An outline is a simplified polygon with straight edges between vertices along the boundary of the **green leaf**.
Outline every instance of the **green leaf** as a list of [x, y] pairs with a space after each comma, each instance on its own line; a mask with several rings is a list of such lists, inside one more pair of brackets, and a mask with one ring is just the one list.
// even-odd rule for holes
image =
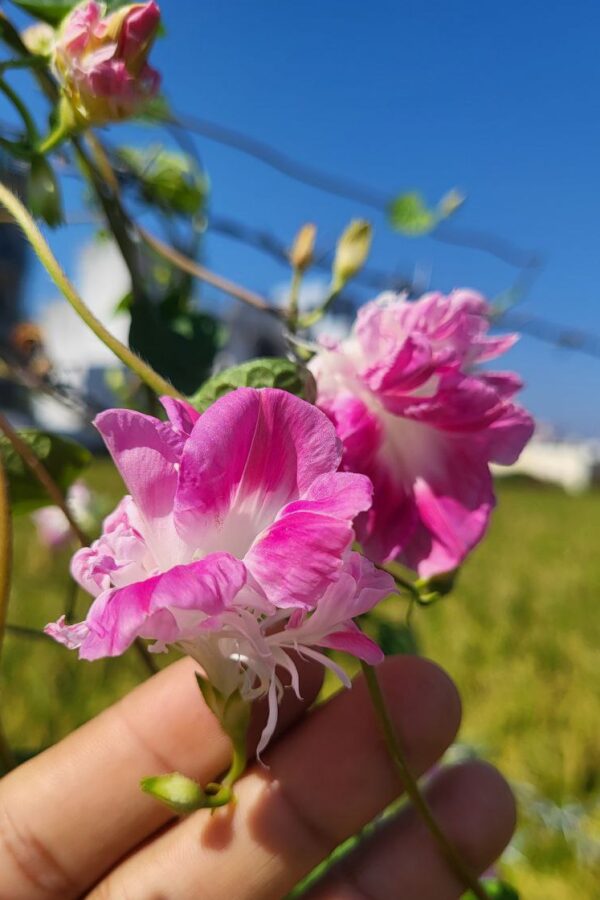
[[[505, 882], [495, 879], [485, 879], [482, 883], [484, 889], [491, 900], [519, 900], [519, 894], [514, 888]], [[470, 891], [463, 895], [462, 900], [476, 900], [474, 893]]]
[[63, 223], [64, 219], [62, 209], [62, 204], [59, 186], [53, 169], [48, 160], [42, 156], [36, 156], [32, 159], [27, 184], [27, 200], [30, 212], [37, 218], [42, 218], [52, 229]]
[[[20, 436], [28, 445], [36, 456], [42, 463], [60, 489], [65, 492], [92, 460], [88, 450], [73, 440], [39, 431], [28, 430], [19, 432]], [[45, 490], [38, 482], [4, 435], [0, 435], [0, 453], [7, 473], [12, 510], [16, 513], [24, 513], [52, 503]]]
[[386, 620], [378, 620], [375, 624], [375, 639], [383, 652], [387, 656], [402, 654], [419, 654], [419, 649], [418, 644], [413, 630], [407, 625], [403, 623], [393, 622]]
[[399, 195], [389, 204], [387, 212], [390, 225], [395, 230], [407, 236], [420, 236], [428, 234], [443, 220], [458, 210], [464, 202], [465, 198], [460, 191], [453, 189], [443, 196], [435, 209], [430, 209], [420, 192], [411, 192]]
[[12, 0], [12, 3], [31, 15], [52, 25], [56, 25], [78, 4], [79, 0]]
[[240, 365], [226, 369], [211, 378], [188, 400], [198, 411], [204, 411], [219, 398], [239, 387], [248, 387], [261, 388], [266, 387], [282, 389], [307, 400], [312, 400], [312, 382], [310, 374], [295, 363], [282, 358], [266, 358], [251, 360]]
[[194, 393], [210, 372], [219, 341], [220, 327], [213, 317], [205, 314], [188, 312], [172, 317], [168, 310], [151, 304], [135, 302], [131, 307], [131, 323], [129, 337], [129, 345], [164, 377], [170, 380], [177, 389], [187, 394]]
[[160, 144], [140, 150], [136, 148], [122, 147], [117, 152], [117, 156], [122, 164], [138, 182], [138, 190], [143, 200], [167, 213], [174, 213], [182, 215], [197, 215], [205, 205], [208, 189], [208, 184], [206, 179], [198, 170], [194, 162], [187, 155], [165, 150]]
[[[13, 4], [33, 16], [54, 26], [58, 25], [62, 20], [73, 8], [79, 4], [80, 0], [10, 0]], [[107, 8], [109, 12], [126, 4], [129, 0], [110, 0], [107, 4]]]
[[420, 236], [429, 233], [438, 223], [438, 216], [427, 207], [421, 194], [417, 192], [411, 192], [396, 197], [390, 204], [388, 208], [388, 218], [390, 223], [395, 230], [408, 236]]

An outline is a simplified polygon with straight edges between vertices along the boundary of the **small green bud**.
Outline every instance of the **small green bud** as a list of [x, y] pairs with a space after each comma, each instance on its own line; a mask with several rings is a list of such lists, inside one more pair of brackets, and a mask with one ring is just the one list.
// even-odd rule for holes
[[422, 602], [427, 603], [445, 596], [451, 593], [455, 586], [459, 572], [459, 568], [434, 575], [426, 579], [419, 579], [414, 583], [421, 595]]
[[179, 773], [175, 772], [170, 774], [150, 777], [146, 778], [141, 781], [142, 790], [164, 803], [178, 813], [185, 814], [207, 806], [207, 796], [198, 783]]
[[63, 222], [62, 206], [59, 186], [54, 171], [45, 156], [35, 155], [32, 160], [27, 185], [27, 203], [30, 211], [34, 217], [43, 219], [51, 227], [56, 227]]
[[370, 250], [372, 239], [372, 227], [367, 220], [353, 220], [344, 231], [337, 244], [333, 268], [332, 289], [337, 292], [352, 278], [353, 278], [364, 265]]

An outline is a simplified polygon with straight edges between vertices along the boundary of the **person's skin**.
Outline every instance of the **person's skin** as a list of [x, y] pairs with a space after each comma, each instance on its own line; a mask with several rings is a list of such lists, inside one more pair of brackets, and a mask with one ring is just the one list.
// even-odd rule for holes
[[[401, 792], [397, 777], [387, 757], [362, 680], [315, 711], [302, 711], [318, 692], [320, 674], [313, 670], [304, 673], [304, 705], [286, 691], [278, 737], [264, 755], [268, 768], [254, 763], [236, 786], [237, 803], [212, 815], [205, 809], [180, 820], [138, 788], [141, 777], [177, 770], [206, 783], [217, 778], [228, 765], [228, 744], [211, 713], [202, 704], [190, 660], [182, 660], [146, 682], [114, 706], [58, 744], [9, 774], [0, 783], [0, 900], [63, 900], [88, 896], [97, 900], [278, 900], [346, 838], [357, 832]], [[464, 891], [414, 812], [406, 807], [311, 890], [311, 900], [452, 900]], [[479, 874], [490, 866], [510, 839], [515, 823], [514, 801], [507, 785], [497, 771], [479, 762], [441, 769], [426, 790], [438, 820], [467, 863]], [[454, 685], [434, 664], [415, 657], [389, 658], [379, 671], [386, 697], [415, 775], [431, 768], [455, 737], [460, 722], [460, 702]]]

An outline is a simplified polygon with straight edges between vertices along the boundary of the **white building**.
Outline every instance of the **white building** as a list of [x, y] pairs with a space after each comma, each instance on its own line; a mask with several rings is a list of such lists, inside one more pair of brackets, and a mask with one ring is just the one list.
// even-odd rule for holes
[[580, 493], [600, 482], [600, 441], [563, 441], [535, 438], [525, 448], [517, 462], [511, 466], [492, 466], [494, 476], [526, 475], [540, 481], [553, 483], [562, 486], [568, 493]]

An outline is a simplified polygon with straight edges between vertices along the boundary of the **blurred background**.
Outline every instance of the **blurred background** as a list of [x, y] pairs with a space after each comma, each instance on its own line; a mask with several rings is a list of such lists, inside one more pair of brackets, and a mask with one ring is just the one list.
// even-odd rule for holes
[[[447, 668], [462, 690], [466, 718], [455, 755], [478, 753], [498, 764], [513, 783], [521, 803], [521, 827], [502, 864], [524, 896], [561, 900], [598, 896], [600, 869], [600, 618], [596, 609], [600, 590], [600, 339], [598, 194], [600, 8], [593, 2], [480, 4], [467, 0], [298, 4], [162, 0], [166, 34], [156, 45], [152, 61], [163, 73], [164, 90], [184, 127], [164, 129], [160, 143], [193, 159], [199, 196], [192, 235], [175, 216], [166, 223], [164, 236], [214, 270], [279, 303], [286, 298], [290, 274], [285, 251], [303, 222], [316, 222], [324, 273], [316, 266], [304, 286], [303, 303], [311, 306], [326, 294], [328, 259], [349, 218], [367, 217], [376, 231], [368, 265], [320, 330], [343, 334], [359, 304], [386, 288], [420, 292], [473, 286], [495, 303], [497, 329], [521, 331], [522, 339], [506, 358], [505, 367], [519, 372], [527, 384], [521, 398], [538, 420], [538, 433], [518, 465], [498, 483], [499, 503], [488, 538], [466, 563], [453, 596], [415, 614], [411, 623], [419, 649]], [[2, 717], [11, 743], [23, 757], [60, 738], [145, 676], [138, 657], [97, 663], [80, 679], [78, 662], [62, 649], [33, 633], [66, 608], [84, 610], [86, 599], [75, 595], [66, 573], [70, 549], [47, 518], [16, 517], [15, 577], [1, 675], [10, 690]], [[93, 442], [85, 417], [127, 389], [125, 377], [104, 348], [78, 324], [12, 225], [0, 224], [0, 344], [22, 379], [2, 378], [0, 404], [17, 425], [40, 425]], [[127, 272], [114, 246], [98, 235], [99, 222], [67, 160], [63, 182], [67, 226], [49, 234], [54, 251], [98, 315], [124, 340], [130, 332]], [[192, 303], [206, 326], [192, 356], [201, 375], [250, 356], [282, 353], [281, 334], [264, 319], [204, 285], [193, 288]], [[92, 531], [123, 491], [107, 461], [97, 458], [87, 470], [78, 506]], [[420, 228], [389, 213], [393, 199], [418, 192], [427, 211], [454, 189], [466, 198], [458, 210], [434, 228]], [[138, 148], [150, 167], [160, 154], [154, 126], [142, 123], [104, 130], [106, 142]], [[40, 118], [46, 107], [24, 72], [13, 79]], [[144, 226], [159, 227], [153, 208], [133, 193], [127, 201]], [[5, 159], [2, 178], [22, 190], [23, 172]], [[0, 99], [0, 124], [10, 134], [15, 112]], [[51, 380], [52, 390], [30, 391], [31, 379]]]

